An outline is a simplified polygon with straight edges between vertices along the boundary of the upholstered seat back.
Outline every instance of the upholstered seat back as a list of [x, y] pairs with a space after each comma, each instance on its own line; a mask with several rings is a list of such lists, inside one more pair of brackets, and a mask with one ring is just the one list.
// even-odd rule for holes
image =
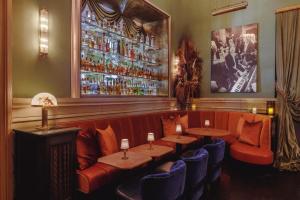
[[219, 163], [224, 159], [225, 147], [225, 141], [222, 139], [214, 139], [211, 144], [207, 144], [202, 148], [204, 148], [208, 151], [209, 155], [209, 165], [215, 165]]
[[175, 162], [171, 168], [170, 172], [158, 173], [160, 174], [154, 174], [148, 175], [142, 178], [141, 183], [141, 189], [142, 199], [145, 200], [174, 200], [178, 199], [183, 195], [186, 175], [186, 165], [183, 160], [179, 160]]
[[185, 161], [187, 167], [186, 180], [186, 190], [189, 190], [195, 187], [201, 183], [204, 179], [206, 175], [207, 171], [208, 159], [209, 155], [206, 149], [201, 148], [194, 151], [192, 156], [188, 157], [182, 157], [182, 160]]

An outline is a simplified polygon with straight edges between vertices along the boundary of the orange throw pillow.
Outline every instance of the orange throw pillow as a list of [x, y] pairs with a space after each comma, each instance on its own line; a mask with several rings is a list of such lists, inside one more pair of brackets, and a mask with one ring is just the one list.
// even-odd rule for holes
[[262, 123], [261, 121], [255, 122], [249, 122], [245, 120], [244, 123], [241, 134], [239, 140], [241, 142], [251, 145], [255, 146], [259, 146], [260, 136], [262, 127]]
[[97, 159], [100, 155], [99, 149], [95, 135], [93, 134], [91, 130], [87, 129], [82, 129], [77, 136], [76, 142], [77, 158], [78, 164], [78, 168], [81, 170], [85, 169], [97, 162]]
[[180, 116], [178, 115], [176, 116], [164, 117], [161, 118], [163, 126], [163, 132], [164, 136], [167, 136], [176, 134], [176, 124], [179, 123], [180, 123]]
[[101, 150], [102, 156], [104, 156], [109, 155], [115, 153], [119, 151], [117, 140], [114, 132], [110, 125], [104, 130], [98, 129], [96, 129], [98, 137], [98, 143], [100, 147], [100, 152]]
[[188, 130], [188, 114], [185, 115], [181, 117], [180, 118], [180, 124], [182, 125], [183, 133], [187, 128]]

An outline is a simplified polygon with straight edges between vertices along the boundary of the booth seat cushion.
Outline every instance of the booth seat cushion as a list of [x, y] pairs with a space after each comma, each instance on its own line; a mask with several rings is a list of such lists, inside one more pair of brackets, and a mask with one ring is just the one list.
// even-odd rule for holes
[[109, 184], [116, 180], [116, 178], [120, 175], [120, 171], [116, 168], [112, 166], [104, 164], [105, 163], [95, 163], [95, 164], [88, 168], [80, 171], [79, 170], [77, 171], [78, 177], [77, 175], [78, 183], [78, 190], [82, 192], [87, 194], [92, 192], [98, 189], [104, 185]]
[[180, 123], [180, 116], [178, 115], [174, 116], [162, 116], [161, 121], [162, 119], [163, 128], [163, 132], [164, 136], [175, 135], [176, 133], [176, 124], [179, 123]]
[[273, 160], [273, 153], [271, 150], [259, 148], [254, 146], [252, 146], [238, 142], [236, 142], [230, 146], [230, 153], [233, 158], [241, 161], [253, 164], [264, 165], [272, 164]]

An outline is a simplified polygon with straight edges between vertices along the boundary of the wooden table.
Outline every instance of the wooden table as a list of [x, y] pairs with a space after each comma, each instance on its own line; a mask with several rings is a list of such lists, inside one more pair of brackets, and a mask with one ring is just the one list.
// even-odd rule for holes
[[204, 140], [206, 144], [207, 143], [211, 142], [211, 137], [220, 137], [229, 135], [229, 132], [225, 130], [210, 128], [189, 128], [191, 129], [186, 129], [185, 132], [192, 135], [203, 136], [204, 136]]
[[153, 158], [153, 159], [157, 159], [163, 156], [168, 154], [174, 150], [173, 148], [159, 145], [152, 145], [152, 149], [150, 151], [150, 144], [145, 144], [138, 146], [129, 149], [130, 152], [134, 152], [144, 154]]
[[167, 136], [162, 138], [161, 139], [165, 141], [174, 142], [174, 143], [183, 145], [190, 144], [197, 140], [196, 138], [192, 137], [184, 136], [180, 136], [178, 139], [178, 135], [169, 135], [171, 136]]
[[136, 168], [141, 166], [151, 161], [153, 159], [149, 156], [141, 153], [131, 152], [133, 151], [127, 151], [127, 156], [129, 158], [125, 160], [121, 158], [125, 155], [121, 152], [115, 153], [107, 156], [101, 157], [98, 160], [98, 162], [101, 162], [115, 167], [124, 170], [128, 170]]
[[197, 141], [197, 139], [193, 137], [183, 136], [181, 135], [178, 139], [178, 135], [171, 135], [169, 136], [168, 136], [161, 138], [162, 140], [171, 142], [176, 143], [176, 152], [177, 154], [181, 153], [182, 149], [182, 145], [185, 145], [190, 144], [196, 141]]

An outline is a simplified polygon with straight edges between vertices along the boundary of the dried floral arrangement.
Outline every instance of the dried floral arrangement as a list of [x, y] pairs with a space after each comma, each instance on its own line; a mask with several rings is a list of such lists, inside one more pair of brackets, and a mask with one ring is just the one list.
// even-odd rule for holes
[[193, 98], [200, 98], [200, 88], [202, 69], [202, 65], [203, 61], [199, 54], [198, 50], [194, 46], [192, 40], [187, 36], [183, 36], [181, 40], [180, 39], [180, 44], [178, 49], [176, 55], [178, 59], [178, 63], [176, 63], [177, 67], [177, 71], [175, 76], [173, 92], [174, 91], [173, 96], [177, 98], [177, 102], [181, 109], [185, 109], [190, 107]]

